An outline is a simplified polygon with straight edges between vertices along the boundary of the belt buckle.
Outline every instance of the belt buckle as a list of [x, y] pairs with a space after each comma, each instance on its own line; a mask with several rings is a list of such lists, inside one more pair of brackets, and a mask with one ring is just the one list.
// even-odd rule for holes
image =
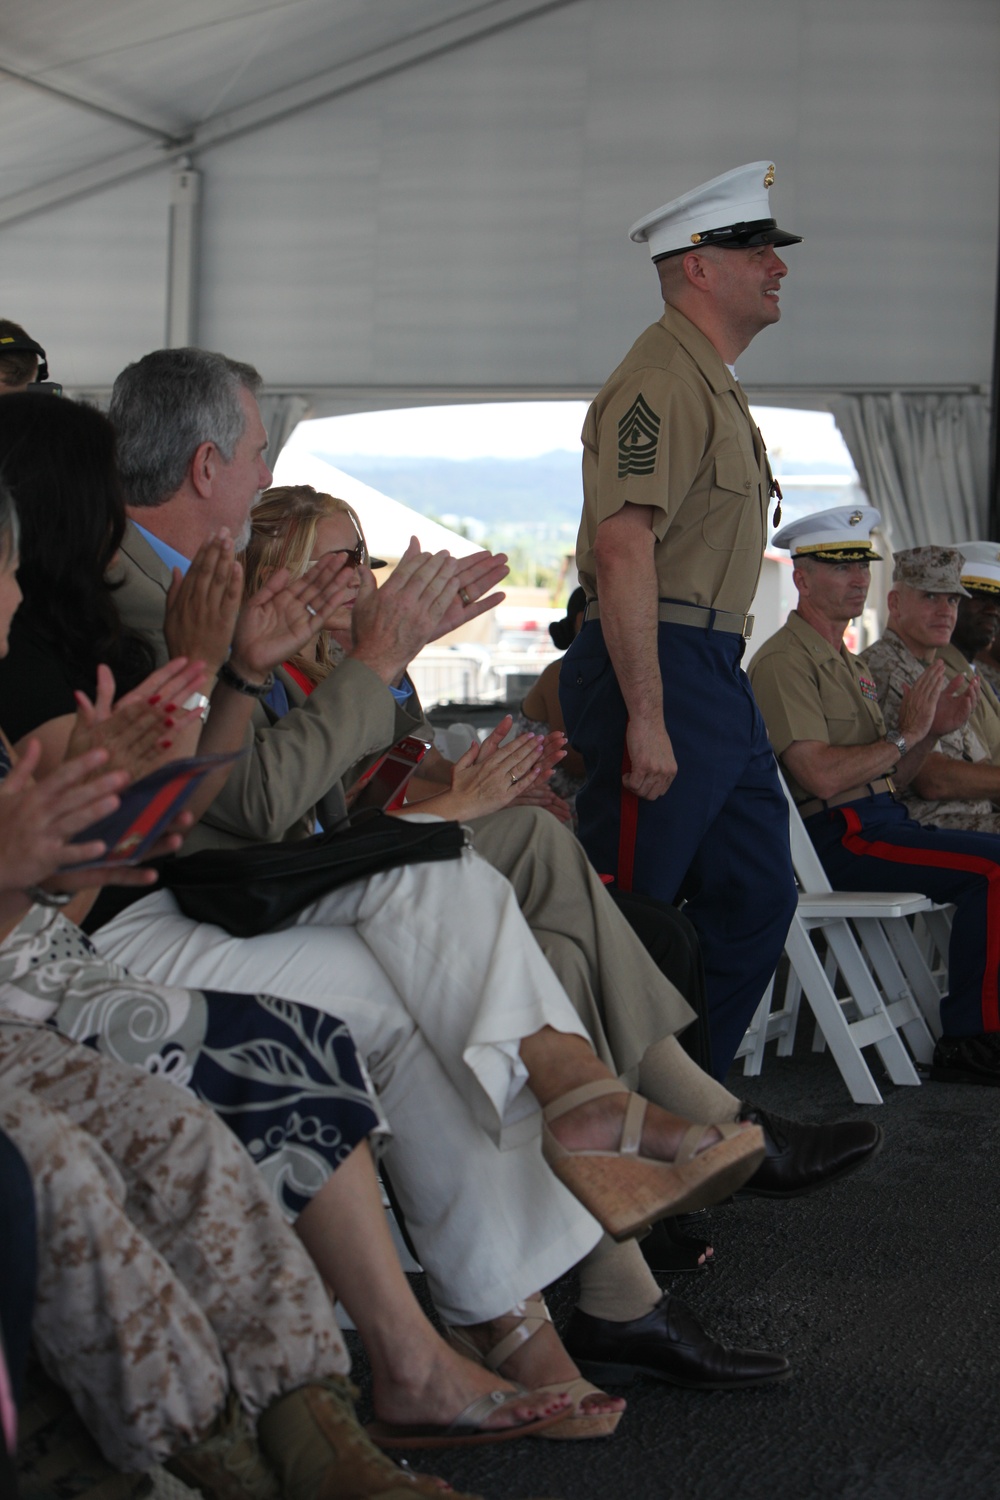
[[755, 618], [753, 614], [745, 614], [743, 622], [742, 633], [745, 639], [749, 639], [752, 635]]
[[886, 783], [887, 789], [895, 801], [897, 798], [897, 789], [892, 777], [887, 774], [884, 778]]

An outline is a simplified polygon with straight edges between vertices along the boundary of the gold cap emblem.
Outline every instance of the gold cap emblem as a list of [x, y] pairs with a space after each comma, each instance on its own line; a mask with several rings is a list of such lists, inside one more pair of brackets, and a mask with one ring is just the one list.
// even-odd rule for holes
[[855, 511], [849, 518], [849, 525], [855, 526], [862, 522], [863, 518], [863, 513], [860, 511]]
[[700, 233], [695, 233], [691, 235], [691, 242], [695, 244], [700, 243], [702, 236]]
[[774, 164], [770, 164], [765, 175], [763, 182], [764, 187], [768, 189], [773, 185], [775, 172]]

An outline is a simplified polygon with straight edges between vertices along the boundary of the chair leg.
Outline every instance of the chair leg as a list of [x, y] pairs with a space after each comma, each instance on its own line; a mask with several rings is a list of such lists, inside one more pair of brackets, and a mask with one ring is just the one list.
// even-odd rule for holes
[[744, 1061], [744, 1076], [758, 1076], [761, 1071], [765, 1049], [768, 1038], [768, 1020], [770, 1016], [774, 985], [774, 975], [771, 979], [749, 1025], [741, 1048]]
[[786, 952], [818, 1023], [822, 1027], [831, 1051], [854, 1102], [874, 1104], [884, 1102], [845, 1017], [808, 932], [798, 916], [793, 919], [786, 942]]
[[920, 1080], [865, 962], [863, 954], [847, 922], [843, 921], [823, 928], [861, 1018], [851, 1027], [859, 1047], [872, 1043], [876, 1046], [882, 1061], [892, 1081], [898, 1084], [918, 1085]]
[[[931, 1063], [934, 1047], [934, 1037], [940, 1034], [939, 998], [935, 984], [921, 956], [908, 923], [897, 919], [882, 921], [865, 918], [857, 920], [856, 925], [864, 945], [871, 958], [889, 1009], [899, 1030], [905, 1037], [914, 1057], [920, 1062]], [[898, 1009], [895, 1013], [887, 1001], [894, 995], [898, 997]], [[936, 1029], [928, 1024], [932, 1018]]]

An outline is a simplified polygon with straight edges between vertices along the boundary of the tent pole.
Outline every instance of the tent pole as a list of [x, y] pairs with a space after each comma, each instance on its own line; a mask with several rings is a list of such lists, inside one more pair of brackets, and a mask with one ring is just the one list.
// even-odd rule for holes
[[998, 241], [997, 266], [997, 283], [994, 316], [994, 338], [990, 406], [989, 471], [988, 478], [988, 516], [987, 537], [1000, 540], [1000, 241]]
[[166, 313], [166, 346], [172, 348], [197, 345], [197, 304], [199, 257], [201, 186], [201, 173], [191, 166], [190, 159], [185, 159], [171, 172]]

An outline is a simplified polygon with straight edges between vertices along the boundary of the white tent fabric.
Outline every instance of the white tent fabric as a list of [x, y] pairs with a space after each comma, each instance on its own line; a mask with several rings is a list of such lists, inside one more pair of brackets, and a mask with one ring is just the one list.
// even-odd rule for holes
[[[165, 341], [168, 309], [179, 342], [188, 292], [194, 292], [190, 339], [256, 363], [275, 392], [304, 396], [316, 413], [500, 396], [590, 395], [658, 308], [654, 276], [626, 227], [645, 210], [733, 164], [766, 156], [778, 165], [773, 197], [780, 219], [807, 239], [790, 250], [782, 326], [757, 340], [739, 367], [751, 396], [853, 389], [981, 389], [990, 379], [1000, 157], [1000, 7], [990, 0], [841, 0], [830, 6], [811, 0], [615, 0], [162, 0], [154, 7], [121, 0], [47, 0], [45, 7], [8, 6], [0, 39], [0, 251], [4, 272], [3, 309], [49, 348], [54, 376], [76, 390], [105, 390], [124, 363]], [[174, 169], [189, 158], [201, 188], [200, 206], [177, 203]]]
[[259, 402], [262, 420], [268, 435], [268, 458], [272, 467], [299, 424], [310, 412], [309, 402], [303, 397], [292, 395], [278, 395], [263, 393]]
[[447, 550], [455, 556], [467, 556], [479, 550], [478, 545], [359, 480], [293, 442], [284, 447], [274, 467], [275, 485], [308, 484], [320, 492], [333, 495], [348, 502], [359, 514], [371, 554], [389, 560], [397, 560], [405, 550], [412, 536], [416, 534], [424, 551]]
[[988, 496], [988, 451], [989, 409], [984, 397], [976, 395], [917, 395], [898, 392], [888, 395], [840, 395], [829, 403], [871, 502], [889, 523], [896, 549], [985, 536]]

